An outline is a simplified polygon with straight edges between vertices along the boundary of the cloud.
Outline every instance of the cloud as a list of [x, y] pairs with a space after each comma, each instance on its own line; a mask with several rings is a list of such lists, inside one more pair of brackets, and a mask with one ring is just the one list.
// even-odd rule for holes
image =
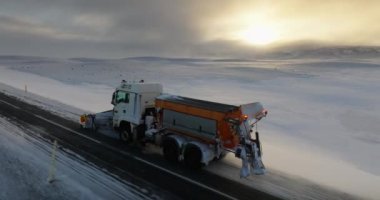
[[145, 1], [131, 0], [112, 0], [108, 1], [98, 0], [68, 0], [64, 1], [54, 0], [26, 0], [21, 2], [9, 0], [3, 0], [0, 9], [0, 40], [7, 44], [0, 47], [0, 54], [18, 54], [67, 57], [78, 56], [101, 57], [120, 57], [145, 55], [164, 56], [207, 56], [211, 55], [233, 57], [253, 54], [258, 51], [255, 46], [244, 44], [244, 39], [230, 37], [236, 32], [256, 26], [258, 21], [263, 25], [270, 26], [280, 37], [278, 42], [284, 42], [289, 43], [301, 40], [312, 40], [338, 44], [350, 44], [379, 45], [380, 41], [377, 36], [380, 32], [380, 28], [374, 25], [380, 18], [377, 9], [378, 5], [377, 1], [358, 2], [354, 1], [335, 2], [303, 1], [290, 0], [286, 1], [202, 1], [198, 0], [181, 2], [170, 0]]
[[[0, 18], [1, 40], [7, 42], [7, 46], [0, 47], [0, 53], [17, 53], [17, 47], [20, 54], [37, 54], [51, 55], [52, 45], [61, 50], [60, 56], [91, 56], [114, 57], [143, 54], [159, 55], [165, 52], [169, 54], [177, 54], [182, 51], [186, 52], [187, 47], [197, 42], [200, 32], [193, 25], [197, 22], [192, 19], [193, 12], [187, 10], [186, 6], [172, 4], [160, 1], [142, 4], [137, 1], [97, 1], [27, 1], [23, 4], [8, 0], [0, 9], [2, 14]], [[26, 47], [22, 44], [32, 45], [40, 51], [30, 51], [31, 47]], [[6, 7], [13, 8], [10, 10]]]

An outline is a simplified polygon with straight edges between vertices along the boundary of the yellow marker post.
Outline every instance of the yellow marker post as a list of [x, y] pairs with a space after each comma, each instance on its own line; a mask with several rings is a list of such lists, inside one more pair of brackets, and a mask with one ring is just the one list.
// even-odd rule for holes
[[51, 183], [53, 182], [55, 178], [56, 164], [56, 156], [57, 146], [57, 142], [55, 139], [53, 146], [53, 148], [51, 156], [51, 162], [49, 172], [48, 182]]

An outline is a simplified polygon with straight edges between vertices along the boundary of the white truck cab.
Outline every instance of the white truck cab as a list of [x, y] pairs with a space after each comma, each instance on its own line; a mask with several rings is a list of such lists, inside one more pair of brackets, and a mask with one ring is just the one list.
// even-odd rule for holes
[[155, 102], [155, 98], [161, 94], [163, 90], [162, 85], [157, 83], [145, 83], [142, 81], [129, 83], [123, 80], [120, 85], [116, 89], [112, 97], [112, 104], [114, 105], [113, 112], [113, 127], [117, 129], [121, 127], [121, 123], [125, 122], [130, 124], [131, 127], [139, 125], [143, 123], [142, 117], [147, 109], [154, 108]]

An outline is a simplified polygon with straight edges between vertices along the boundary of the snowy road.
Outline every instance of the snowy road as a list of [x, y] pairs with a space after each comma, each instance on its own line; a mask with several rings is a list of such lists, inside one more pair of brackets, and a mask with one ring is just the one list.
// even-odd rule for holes
[[[29, 166], [17, 165], [19, 170], [32, 170], [28, 174], [33, 174], [28, 181], [24, 181], [27, 175], [23, 172], [16, 170], [17, 174], [8, 173], [8, 177], [1, 180], [10, 180], [15, 187], [12, 194], [4, 193], [1, 199], [8, 199], [19, 193], [23, 195], [20, 199], [38, 198], [71, 199], [172, 199], [178, 198], [185, 199], [201, 198], [206, 199], [250, 199], [254, 197], [262, 199], [277, 199], [272, 196], [224, 178], [212, 174], [205, 171], [194, 173], [177, 166], [172, 166], [166, 162], [162, 162], [162, 157], [155, 155], [145, 155], [140, 148], [125, 146], [116, 141], [103, 136], [77, 130], [77, 124], [25, 103], [0, 93], [0, 108], [2, 140], [8, 140], [9, 145], [0, 148], [13, 148], [12, 151], [2, 151], [9, 165], [2, 165], [1, 172], [14, 171], [12, 161], [14, 152], [21, 154], [29, 154], [16, 159], [25, 165], [33, 165]], [[49, 151], [51, 147], [49, 142], [56, 139], [60, 145], [58, 160], [57, 181], [50, 185], [46, 183], [46, 177], [49, 161]], [[57, 193], [49, 192], [50, 187], [54, 187], [63, 192]], [[76, 187], [63, 187], [62, 184], [70, 184], [74, 181]], [[29, 159], [38, 159], [31, 163], [22, 161], [25, 157]], [[19, 139], [22, 143], [29, 142], [27, 146], [20, 144]], [[42, 155], [34, 157], [35, 152]], [[8, 186], [6, 191], [13, 191]], [[111, 179], [106, 182], [102, 179]], [[15, 139], [14, 133], [18, 134]]]
[[[0, 153], [2, 161], [0, 167], [0, 199], [168, 199], [177, 199], [177, 197], [160, 189], [129, 176], [126, 174], [121, 177], [114, 175], [103, 166], [92, 163], [80, 155], [71, 150], [74, 145], [69, 145], [60, 139], [49, 134], [50, 129], [36, 124], [34, 120], [25, 112], [20, 112], [23, 106], [16, 106], [11, 103], [1, 100], [0, 103]], [[56, 177], [50, 185], [47, 180], [51, 164], [51, 156], [52, 146], [51, 142], [55, 138], [59, 143], [59, 147], [57, 153], [57, 160]], [[17, 117], [12, 114], [19, 113], [29, 119], [29, 121], [20, 121]], [[5, 109], [4, 105], [8, 106], [13, 109]]]

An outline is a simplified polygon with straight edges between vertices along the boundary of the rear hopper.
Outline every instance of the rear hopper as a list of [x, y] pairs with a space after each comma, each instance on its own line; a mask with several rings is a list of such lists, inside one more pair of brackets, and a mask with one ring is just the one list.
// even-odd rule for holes
[[236, 129], [232, 127], [231, 119], [239, 121], [241, 119], [242, 113], [239, 106], [218, 103], [183, 97], [169, 95], [162, 95], [156, 98], [156, 108], [160, 108], [160, 121], [163, 127], [172, 132], [201, 140], [210, 144], [214, 144], [218, 138], [226, 149], [232, 149], [238, 145], [239, 141], [239, 136], [236, 132]]

